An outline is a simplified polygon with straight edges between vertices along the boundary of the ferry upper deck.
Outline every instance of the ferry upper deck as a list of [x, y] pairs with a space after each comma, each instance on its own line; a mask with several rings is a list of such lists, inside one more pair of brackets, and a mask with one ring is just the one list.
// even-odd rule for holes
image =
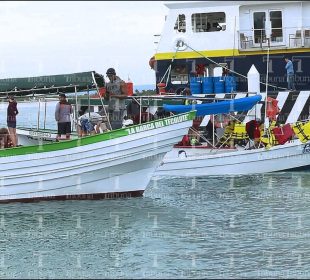
[[[310, 90], [310, 54], [310, 2], [304, 1], [182, 1], [175, 2], [169, 1], [164, 3], [169, 9], [162, 32], [158, 38], [155, 60], [156, 83], [163, 81], [170, 64], [171, 68], [166, 90], [179, 91], [189, 85], [190, 77], [199, 75], [197, 69], [203, 70], [200, 75], [213, 76], [223, 65], [236, 73], [240, 74], [237, 88], [241, 91], [247, 91], [246, 75], [253, 64], [261, 75], [261, 81], [266, 82], [266, 65], [268, 60], [268, 77], [270, 84], [282, 89], [287, 87], [284, 56], [288, 56], [293, 62], [295, 70], [297, 87], [298, 90]], [[266, 86], [262, 83], [261, 91]]]
[[155, 56], [156, 60], [165, 59], [171, 59], [176, 50], [178, 41], [182, 40], [193, 49], [190, 49], [185, 45], [179, 45], [178, 51], [182, 53], [178, 55], [178, 58], [193, 58], [199, 56], [191, 50], [206, 51], [209, 56], [238, 55], [253, 53], [258, 53], [265, 50], [269, 47], [271, 51], [290, 51], [292, 52], [310, 50], [310, 2], [304, 1], [210, 1], [171, 2], [164, 3], [169, 9], [169, 11], [162, 34], [158, 43], [157, 52]]

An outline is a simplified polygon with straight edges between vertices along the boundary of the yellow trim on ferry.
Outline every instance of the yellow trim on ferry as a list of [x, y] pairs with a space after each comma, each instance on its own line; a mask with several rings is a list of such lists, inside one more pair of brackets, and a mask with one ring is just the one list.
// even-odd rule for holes
[[[165, 53], [159, 53], [155, 54], [155, 60], [171, 60], [176, 54], [175, 59], [201, 58], [202, 57], [221, 57], [228, 56], [261, 55], [267, 54], [267, 50], [247, 51], [241, 51], [241, 52], [237, 49], [224, 49], [222, 50], [199, 51], [199, 53], [193, 51], [187, 52], [183, 51], [176, 52], [178, 53], [173, 52]], [[274, 50], [270, 49], [269, 53], [272, 54], [282, 54], [293, 53], [310, 52], [310, 48], [298, 48], [294, 49], [278, 49]]]

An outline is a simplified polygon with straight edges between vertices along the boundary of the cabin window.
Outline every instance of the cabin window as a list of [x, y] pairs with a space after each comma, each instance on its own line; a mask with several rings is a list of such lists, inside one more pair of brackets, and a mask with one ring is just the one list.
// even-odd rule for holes
[[186, 32], [186, 18], [184, 14], [179, 14], [181, 15], [178, 15], [174, 28], [177, 32]]
[[282, 12], [280, 11], [270, 11], [271, 32], [271, 41], [274, 42], [282, 42], [283, 40], [282, 20]]
[[253, 16], [254, 20], [254, 39], [255, 43], [261, 43], [266, 41], [266, 16], [265, 12], [254, 12]]
[[192, 14], [192, 28], [193, 32], [214, 32], [223, 30], [223, 32], [226, 28], [226, 24], [225, 26], [226, 20], [226, 16], [224, 12], [218, 12], [214, 13], [202, 13]]
[[254, 42], [255, 44], [259, 44], [266, 43], [269, 39], [268, 37], [269, 35], [267, 31], [271, 30], [270, 37], [272, 44], [284, 42], [283, 41], [283, 36], [282, 15], [282, 11], [278, 10], [274, 10], [270, 11], [271, 10], [267, 11], [263, 11], [253, 12], [254, 30]]

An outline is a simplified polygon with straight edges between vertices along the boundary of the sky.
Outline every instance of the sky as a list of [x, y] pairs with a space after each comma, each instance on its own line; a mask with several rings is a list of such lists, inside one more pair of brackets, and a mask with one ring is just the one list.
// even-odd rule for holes
[[155, 74], [149, 65], [149, 60], [155, 53], [156, 47], [154, 34], [161, 33], [168, 10], [162, 1], [14, 1], [12, 2], [0, 2], [0, 78], [34, 77], [43, 75], [64, 74], [96, 70], [99, 74], [105, 74], [108, 68], [113, 67], [119, 76], [126, 81], [130, 78], [134, 85], [155, 84]]

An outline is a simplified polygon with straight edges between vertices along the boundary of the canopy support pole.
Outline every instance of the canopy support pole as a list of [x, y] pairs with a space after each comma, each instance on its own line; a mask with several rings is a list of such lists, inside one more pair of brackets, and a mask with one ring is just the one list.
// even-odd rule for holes
[[87, 88], [88, 102], [88, 113], [90, 119], [90, 98], [89, 91], [89, 87], [87, 84]]
[[142, 120], [142, 99], [140, 95], [140, 112], [139, 116], [140, 114], [139, 119], [139, 124], [141, 124]]
[[78, 105], [77, 90], [77, 86], [73, 87], [75, 88], [75, 104], [76, 102], [75, 107], [75, 119], [76, 127], [76, 131], [78, 131], [77, 127], [78, 123]]
[[94, 72], [92, 72], [92, 75], [93, 81], [96, 87], [97, 93], [100, 98], [101, 104], [102, 104], [104, 113], [107, 119], [108, 124], [109, 128], [109, 130], [113, 130], [112, 129], [110, 122], [109, 115], [107, 112], [104, 104], [102, 98], [99, 93], [99, 89], [96, 81], [94, 76]]
[[47, 103], [46, 99], [44, 99], [45, 103], [44, 118], [44, 129], [46, 129], [46, 121], [47, 107]]
[[38, 106], [38, 110], [37, 125], [37, 130], [39, 130], [40, 124], [40, 98], [39, 98], [38, 102], [39, 108]]

